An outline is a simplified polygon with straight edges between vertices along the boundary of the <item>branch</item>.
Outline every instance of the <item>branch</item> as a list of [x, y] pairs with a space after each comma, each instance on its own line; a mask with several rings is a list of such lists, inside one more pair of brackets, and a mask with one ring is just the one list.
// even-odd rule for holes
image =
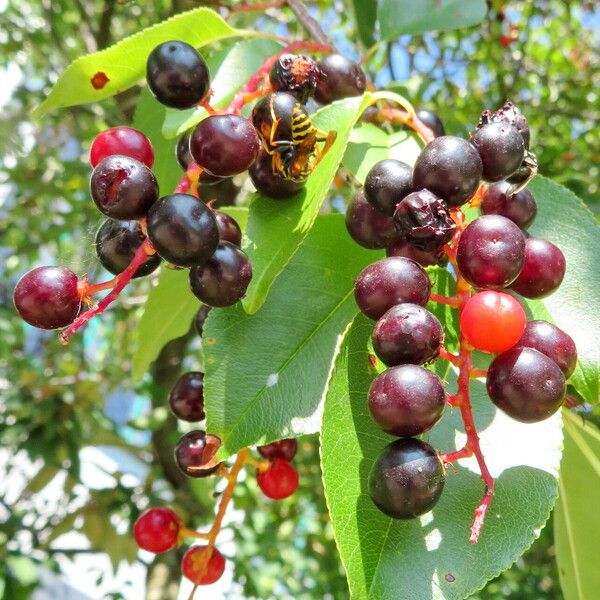
[[311, 16], [308, 11], [302, 0], [285, 0], [286, 3], [292, 11], [305, 30], [313, 39], [321, 44], [327, 45], [336, 50], [335, 46], [329, 37], [325, 34], [318, 21]]

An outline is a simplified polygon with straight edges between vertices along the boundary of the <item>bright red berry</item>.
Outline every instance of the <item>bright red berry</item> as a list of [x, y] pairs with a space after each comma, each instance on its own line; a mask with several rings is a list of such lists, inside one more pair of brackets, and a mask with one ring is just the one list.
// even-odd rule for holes
[[297, 443], [295, 439], [285, 439], [266, 445], [257, 447], [257, 450], [262, 457], [272, 461], [278, 458], [283, 459], [290, 462], [294, 457], [297, 451]]
[[124, 126], [118, 126], [106, 130], [97, 135], [91, 145], [89, 158], [91, 166], [94, 167], [105, 158], [112, 155], [123, 155], [138, 160], [150, 168], [154, 165], [154, 153], [152, 145], [149, 139], [141, 132], [135, 129]]
[[163, 553], [173, 548], [177, 542], [181, 521], [178, 515], [172, 509], [161, 507], [148, 509], [136, 521], [134, 527], [134, 537], [139, 547], [144, 550], [154, 553]]
[[480, 292], [471, 297], [466, 303], [462, 311], [460, 319], [461, 331], [469, 343], [475, 348], [484, 352], [495, 353], [503, 352], [516, 344], [523, 334], [526, 324], [526, 315], [520, 303], [513, 297], [506, 293], [488, 290]]
[[209, 546], [197, 545], [188, 549], [184, 555], [181, 565], [183, 575], [195, 584], [200, 585], [208, 585], [217, 581], [223, 574], [225, 567], [225, 560], [222, 554], [215, 548], [212, 549], [212, 553], [206, 564], [204, 555]]
[[292, 495], [298, 487], [299, 479], [296, 469], [287, 461], [280, 458], [276, 458], [268, 469], [262, 473], [257, 473], [257, 483], [265, 495], [270, 498], [278, 500], [286, 498]]

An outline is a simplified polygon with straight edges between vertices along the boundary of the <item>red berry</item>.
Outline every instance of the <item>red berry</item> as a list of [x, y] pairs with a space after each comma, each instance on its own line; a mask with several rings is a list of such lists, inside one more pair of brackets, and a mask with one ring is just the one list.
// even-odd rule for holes
[[295, 492], [298, 487], [299, 479], [296, 469], [286, 460], [277, 457], [273, 462], [269, 469], [262, 473], [257, 473], [257, 483], [265, 495], [270, 498], [279, 500], [289, 497]]
[[124, 126], [117, 126], [104, 131], [97, 135], [93, 141], [90, 150], [90, 163], [93, 168], [105, 158], [112, 155], [124, 155], [144, 163], [147, 167], [152, 168], [154, 161], [154, 153], [152, 145], [149, 139], [141, 132], [135, 129]]
[[516, 344], [523, 334], [526, 324], [526, 315], [520, 303], [514, 298], [508, 294], [491, 290], [477, 293], [466, 302], [460, 317], [460, 327], [465, 338], [473, 347], [484, 352], [495, 353], [503, 352]]
[[222, 554], [214, 547], [206, 565], [204, 554], [209, 547], [197, 545], [188, 549], [184, 555], [181, 565], [183, 575], [195, 584], [200, 585], [208, 585], [217, 581], [223, 574], [225, 567], [225, 560]]
[[288, 461], [292, 460], [296, 454], [297, 450], [297, 443], [295, 439], [285, 439], [266, 445], [257, 447], [257, 450], [262, 457], [272, 461], [278, 458]]
[[171, 549], [176, 545], [181, 524], [180, 518], [174, 511], [168, 508], [158, 507], [160, 508], [152, 508], [144, 512], [136, 521], [134, 527], [134, 537], [139, 547], [144, 550], [154, 553], [162, 553]]

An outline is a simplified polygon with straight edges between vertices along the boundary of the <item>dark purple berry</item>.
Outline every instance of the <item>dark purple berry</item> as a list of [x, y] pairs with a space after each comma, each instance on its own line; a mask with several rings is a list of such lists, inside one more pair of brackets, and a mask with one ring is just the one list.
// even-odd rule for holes
[[445, 266], [448, 262], [448, 257], [442, 250], [432, 251], [426, 251], [418, 248], [404, 239], [399, 239], [391, 246], [386, 249], [386, 254], [389, 258], [394, 256], [403, 257], [413, 260], [421, 265], [425, 267], [430, 266]]
[[566, 391], [565, 377], [556, 363], [544, 354], [532, 348], [516, 346], [497, 356], [489, 367], [487, 378], [487, 391], [495, 405], [516, 420], [528, 423], [544, 420], [556, 412], [562, 405]]
[[121, 220], [137, 219], [145, 216], [149, 209], [158, 198], [158, 185], [155, 177], [151, 170], [142, 163], [130, 157], [118, 155], [113, 155], [104, 159], [95, 167], [90, 180], [90, 193], [99, 210], [110, 218]]
[[421, 266], [412, 260], [400, 257], [389, 257], [380, 260], [370, 265], [363, 270], [358, 277], [355, 286], [355, 297], [357, 304], [362, 312], [371, 319], [378, 319], [388, 310], [397, 304], [409, 302], [423, 306], [428, 302], [431, 287], [431, 283], [427, 274]]
[[[97, 232], [95, 242], [97, 255], [103, 267], [113, 274], [117, 275], [124, 271], [132, 260], [137, 250], [146, 238], [138, 221], [116, 221], [108, 218], [101, 225]], [[135, 272], [134, 278], [145, 276], [153, 272], [159, 265], [161, 261], [159, 255], [155, 254], [147, 257], [145, 261]]]
[[430, 312], [420, 305], [409, 303], [404, 303], [395, 306], [388, 310], [377, 322], [372, 335], [373, 348], [376, 354], [386, 365], [391, 366], [403, 364], [424, 364], [437, 357], [444, 337], [443, 329], [438, 319]]
[[500, 123], [514, 126], [519, 132], [523, 138], [525, 148], [528, 149], [530, 142], [530, 132], [528, 123], [526, 119], [519, 109], [512, 103], [512, 102], [507, 101], [501, 108], [494, 112], [487, 110], [482, 113], [478, 128], [490, 123]]
[[176, 157], [179, 164], [184, 171], [186, 170], [191, 162], [193, 162], [193, 158], [190, 152], [189, 147], [189, 143], [191, 132], [185, 132], [179, 139], [176, 148]]
[[520, 166], [524, 157], [525, 148], [523, 137], [515, 127], [503, 123], [495, 122], [480, 126], [470, 139], [471, 144], [476, 148], [482, 161], [483, 169], [482, 176], [485, 181], [495, 182], [505, 179], [514, 173]]
[[392, 245], [399, 237], [394, 223], [394, 219], [376, 210], [366, 199], [362, 189], [357, 192], [347, 208], [346, 217], [345, 221], [348, 232], [355, 242], [364, 247], [370, 249], [381, 249]]
[[364, 194], [367, 200], [379, 211], [392, 217], [398, 203], [413, 191], [412, 184], [412, 171], [411, 167], [400, 161], [392, 159], [386, 159], [375, 164], [368, 173], [364, 186]]
[[148, 214], [147, 225], [148, 237], [161, 257], [174, 264], [181, 266], [194, 266], [202, 263], [211, 257], [216, 248], [219, 241], [219, 233], [217, 223], [213, 211], [192, 195], [184, 194], [174, 194], [164, 197], [154, 204]]
[[284, 439], [270, 444], [257, 447], [257, 450], [262, 457], [273, 462], [276, 459], [282, 459], [288, 461], [288, 462], [292, 460], [296, 454], [297, 450], [297, 441], [294, 439]]
[[147, 61], [146, 76], [149, 88], [159, 102], [169, 107], [180, 109], [190, 108], [202, 100], [207, 94], [210, 84], [210, 78], [207, 66], [203, 59], [196, 49], [184, 42], [178, 41], [167, 41], [156, 47], [150, 54]]
[[295, 195], [300, 190], [304, 188], [304, 183], [282, 178], [279, 174], [273, 173], [272, 162], [272, 157], [263, 149], [261, 149], [257, 159], [250, 168], [249, 172], [250, 178], [257, 191], [265, 197], [276, 199], [285, 199]]
[[453, 136], [442, 136], [433, 140], [423, 149], [414, 166], [413, 177], [413, 189], [427, 189], [445, 201], [449, 207], [456, 207], [462, 205], [474, 195], [479, 185], [482, 175], [482, 162], [476, 149], [467, 141], [461, 138]]
[[510, 286], [514, 291], [527, 298], [542, 298], [551, 294], [559, 287], [564, 277], [566, 269], [566, 262], [562, 251], [555, 245], [548, 241], [532, 237], [526, 240], [524, 264], [518, 276]]
[[347, 97], [362, 95], [366, 88], [366, 77], [364, 72], [360, 66], [355, 62], [339, 54], [329, 54], [317, 63], [320, 73], [319, 79], [314, 94], [315, 99], [322, 104], [328, 104], [336, 100]]
[[195, 430], [186, 434], [180, 439], [175, 448], [175, 459], [180, 470], [189, 477], [199, 478], [206, 477], [214, 473], [222, 463], [215, 461], [215, 456], [221, 445], [221, 441], [218, 437], [208, 434], [201, 430]]
[[235, 204], [235, 201], [240, 189], [232, 177], [218, 178], [205, 171], [203, 171], [199, 179], [198, 188], [198, 195], [199, 199], [206, 203], [211, 203], [212, 208], [218, 208], [224, 206], [230, 206]]
[[220, 241], [226, 241], [231, 243], [236, 246], [241, 247], [242, 233], [240, 227], [234, 218], [220, 211], [214, 211], [214, 215], [216, 220], [219, 231]]
[[168, 400], [171, 411], [177, 418], [189, 422], [197, 422], [203, 420], [205, 416], [204, 408], [203, 385], [204, 375], [200, 372], [189, 372], [180, 376], [170, 392]]
[[384, 514], [397, 519], [413, 519], [431, 510], [438, 501], [444, 488], [445, 474], [442, 462], [432, 447], [426, 443], [414, 438], [396, 440], [384, 448], [374, 463], [369, 476], [369, 493], [373, 502]]
[[437, 114], [432, 111], [424, 109], [418, 109], [416, 112], [416, 116], [431, 130], [436, 138], [440, 137], [445, 135], [445, 129], [443, 123]]
[[516, 345], [535, 349], [547, 356], [555, 362], [562, 371], [566, 379], [570, 377], [575, 369], [577, 361], [577, 352], [575, 344], [572, 338], [566, 333], [551, 323], [541, 320], [535, 320], [527, 323], [524, 334]]
[[446, 400], [443, 384], [438, 376], [432, 372], [420, 366], [409, 364], [392, 367], [377, 376], [370, 387], [368, 399], [370, 412], [377, 425], [385, 432], [395, 436], [408, 437], [419, 435], [430, 429], [442, 416]]
[[20, 278], [15, 287], [13, 297], [14, 304], [22, 319], [33, 326], [44, 329], [54, 329], [64, 327], [72, 323], [79, 313], [81, 306], [81, 300], [78, 288], [78, 277], [68, 269], [61, 267], [44, 266], [32, 270], [26, 273]]
[[215, 307], [222, 307], [234, 304], [243, 297], [252, 277], [252, 267], [245, 253], [227, 241], [219, 243], [215, 252], [203, 265], [190, 269], [189, 279], [191, 290], [203, 303]]
[[202, 305], [198, 311], [194, 319], [194, 327], [198, 336], [202, 336], [204, 324], [207, 317], [209, 313], [212, 308], [206, 305]]
[[398, 205], [394, 214], [394, 221], [401, 238], [418, 248], [429, 252], [438, 253], [444, 245], [452, 239], [456, 226], [451, 217], [446, 203], [428, 190], [424, 189], [407, 195]]
[[293, 93], [302, 104], [313, 94], [319, 78], [320, 72], [316, 62], [311, 58], [303, 55], [283, 54], [277, 60], [271, 69], [269, 77], [272, 88], [277, 91]]
[[528, 228], [533, 222], [537, 214], [537, 204], [532, 193], [526, 188], [512, 195], [509, 194], [510, 184], [506, 182], [499, 182], [486, 187], [483, 193], [480, 205], [481, 214], [496, 214], [505, 217], [509, 219], [522, 229]]
[[466, 227], [460, 238], [457, 251], [457, 263], [463, 277], [472, 285], [481, 289], [502, 289], [513, 282], [523, 267], [525, 256], [525, 238], [518, 226], [508, 219], [497, 215], [486, 215], [478, 218]]

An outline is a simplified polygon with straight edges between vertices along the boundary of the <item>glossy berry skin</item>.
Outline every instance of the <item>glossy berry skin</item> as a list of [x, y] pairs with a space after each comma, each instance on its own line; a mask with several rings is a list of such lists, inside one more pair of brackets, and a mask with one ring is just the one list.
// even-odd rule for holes
[[190, 269], [189, 281], [192, 292], [205, 304], [214, 307], [221, 307], [233, 305], [243, 297], [252, 277], [252, 267], [245, 253], [229, 242], [224, 241], [219, 243], [213, 255], [202, 265]]
[[495, 354], [506, 350], [517, 344], [525, 330], [526, 322], [526, 314], [520, 303], [513, 297], [506, 293], [489, 290], [477, 293], [466, 302], [460, 316], [460, 326], [462, 334], [471, 345], [478, 350]]
[[419, 435], [430, 429], [442, 416], [446, 399], [442, 382], [436, 374], [420, 366], [414, 365], [400, 365], [388, 369], [376, 377], [370, 388], [368, 397], [369, 409], [374, 420], [381, 429], [387, 433], [395, 436], [408, 437]]
[[421, 266], [412, 260], [400, 257], [389, 257], [378, 261], [365, 268], [357, 278], [354, 291], [357, 304], [362, 312], [371, 319], [377, 320], [388, 310], [398, 304], [407, 302], [424, 306], [428, 301], [431, 288], [431, 283], [427, 274]]
[[276, 91], [282, 91], [292, 93], [302, 103], [306, 102], [311, 95], [313, 94], [320, 76], [320, 71], [315, 61], [311, 58], [303, 55], [283, 54], [277, 60], [274, 64], [269, 74], [269, 78], [272, 88]]
[[43, 266], [32, 270], [24, 274], [16, 284], [13, 295], [14, 304], [21, 318], [29, 324], [42, 329], [55, 329], [64, 327], [72, 323], [79, 313], [81, 306], [81, 300], [78, 288], [78, 277], [71, 271], [62, 267]]
[[518, 342], [519, 346], [529, 347], [539, 351], [554, 361], [562, 371], [566, 379], [569, 378], [575, 370], [577, 359], [577, 352], [575, 344], [572, 338], [566, 333], [551, 323], [541, 320], [535, 320], [527, 323], [525, 328], [525, 332]]
[[107, 216], [114, 219], [123, 220], [137, 219], [145, 216], [151, 206], [158, 198], [158, 185], [155, 177], [151, 170], [140, 162], [127, 156], [113, 155], [102, 160], [93, 171], [90, 181], [90, 193], [98, 209]]
[[183, 575], [192, 582], [197, 585], [208, 585], [213, 583], [220, 579], [224, 572], [225, 568], [225, 559], [218, 549], [214, 548], [205, 569], [201, 568], [204, 563], [203, 554], [209, 546], [203, 546], [197, 545], [189, 548], [184, 554], [181, 565]]
[[175, 547], [178, 541], [178, 536], [181, 525], [181, 520], [177, 514], [172, 510], [164, 507], [156, 507], [146, 511], [135, 521], [133, 533], [137, 544], [141, 549], [157, 554], [166, 552]]
[[533, 222], [537, 214], [537, 203], [532, 193], [526, 188], [509, 196], [508, 191], [511, 186], [508, 182], [499, 182], [486, 187], [484, 192], [480, 204], [481, 213], [485, 215], [492, 214], [500, 215], [509, 219], [522, 229], [527, 229]]
[[148, 213], [147, 224], [148, 237], [161, 257], [170, 262], [179, 266], [191, 266], [201, 264], [213, 255], [219, 241], [219, 230], [213, 211], [192, 195], [178, 193], [163, 197], [154, 204]]
[[392, 218], [378, 211], [366, 200], [362, 189], [357, 192], [347, 208], [345, 222], [348, 233], [357, 244], [369, 249], [380, 249], [391, 245], [400, 238]]
[[548, 241], [538, 238], [531, 237], [526, 240], [524, 264], [517, 278], [509, 287], [526, 298], [543, 298], [553, 293], [561, 285], [566, 269], [566, 260], [561, 250], [555, 245]]
[[209, 90], [210, 78], [206, 64], [196, 49], [186, 43], [179, 41], [167, 41], [156, 47], [150, 54], [147, 61], [146, 76], [150, 90], [159, 102], [168, 107], [180, 109], [190, 108], [202, 100]]
[[262, 457], [268, 460], [273, 461], [278, 458], [289, 462], [295, 457], [297, 450], [297, 441], [294, 439], [285, 439], [266, 445], [257, 447], [257, 450]]
[[395, 306], [390, 309], [378, 320], [372, 335], [373, 348], [376, 354], [386, 365], [391, 366], [403, 364], [423, 364], [432, 360], [438, 355], [443, 338], [443, 329], [438, 319], [430, 312], [418, 304], [404, 303]]
[[437, 265], [444, 266], [448, 263], [448, 257], [442, 250], [434, 251], [426, 251], [418, 248], [404, 239], [398, 239], [393, 245], [386, 248], [386, 254], [389, 258], [394, 256], [403, 257], [413, 260], [424, 267]]
[[484, 125], [477, 129], [470, 139], [471, 144], [476, 148], [482, 161], [483, 169], [482, 179], [491, 182], [500, 181], [512, 175], [520, 166], [524, 157], [525, 147], [523, 138], [515, 127], [497, 122]]
[[290, 496], [297, 490], [299, 482], [298, 474], [295, 468], [288, 461], [281, 458], [275, 458], [269, 468], [265, 471], [256, 475], [257, 482], [264, 495], [272, 499], [279, 500], [284, 499]]
[[394, 214], [394, 221], [402, 239], [422, 250], [429, 252], [439, 253], [442, 247], [452, 239], [456, 226], [449, 213], [448, 207], [444, 201], [428, 190], [423, 189], [406, 196], [398, 205]]
[[445, 201], [449, 207], [456, 207], [462, 205], [473, 196], [479, 185], [482, 175], [483, 167], [481, 159], [476, 149], [467, 141], [461, 138], [453, 136], [442, 136], [433, 140], [423, 149], [414, 166], [413, 175], [413, 185], [416, 190], [426, 188]]
[[396, 206], [405, 197], [412, 192], [412, 171], [411, 167], [400, 161], [392, 159], [386, 159], [375, 164], [367, 175], [364, 186], [364, 196], [375, 209], [389, 216], [393, 216]]
[[219, 232], [220, 241], [227, 241], [238, 247], [241, 247], [242, 233], [240, 227], [234, 218], [220, 211], [215, 210], [214, 214], [217, 224]]
[[445, 135], [445, 129], [442, 121], [437, 114], [432, 111], [425, 109], [418, 109], [416, 112], [417, 117], [429, 128], [430, 128], [436, 138], [440, 137]]
[[118, 126], [106, 130], [97, 135], [91, 144], [89, 157], [91, 166], [94, 168], [104, 159], [112, 155], [123, 155], [134, 159], [144, 164], [149, 168], [153, 167], [154, 159], [154, 153], [152, 145], [149, 139], [141, 132], [135, 129], [124, 126]]
[[444, 487], [445, 477], [443, 466], [435, 451], [430, 445], [415, 438], [408, 438], [394, 441], [384, 448], [378, 457], [371, 470], [369, 478], [369, 494], [375, 505], [385, 514], [396, 519], [413, 519], [431, 510], [438, 501]]
[[177, 418], [189, 422], [197, 422], [202, 421], [205, 417], [204, 407], [203, 386], [204, 375], [200, 372], [189, 372], [180, 376], [170, 391], [168, 399], [169, 405], [172, 412]]
[[212, 307], [206, 305], [202, 305], [198, 311], [194, 319], [194, 327], [198, 336], [202, 336], [204, 324], [208, 315], [212, 308]]
[[[117, 221], [107, 218], [101, 225], [96, 234], [95, 242], [97, 255], [103, 267], [111, 273], [117, 275], [124, 271], [133, 259], [135, 253], [146, 238], [137, 221]], [[145, 276], [153, 272], [159, 265], [161, 261], [159, 255], [155, 254], [147, 257], [145, 261], [135, 272], [134, 278]]]
[[366, 88], [366, 77], [361, 67], [355, 62], [339, 54], [329, 54], [317, 63], [320, 73], [319, 79], [314, 94], [315, 99], [322, 104], [328, 104], [336, 100], [347, 97], [362, 95]]
[[201, 121], [194, 130], [190, 139], [190, 152], [196, 163], [205, 169], [211, 174], [221, 177], [231, 176], [248, 170], [256, 159], [260, 148], [260, 142], [256, 131], [250, 121], [238, 115], [212, 115]]
[[214, 458], [221, 444], [220, 439], [201, 430], [195, 430], [186, 434], [180, 439], [175, 448], [175, 459], [180, 470], [189, 477], [198, 478], [202, 478], [212, 475], [219, 467], [221, 463], [217, 462]]
[[300, 190], [304, 188], [304, 183], [282, 178], [279, 174], [273, 173], [272, 166], [272, 158], [268, 153], [261, 149], [256, 160], [250, 168], [249, 175], [252, 182], [257, 191], [268, 198], [277, 199], [285, 199], [295, 195]]
[[186, 170], [191, 162], [193, 162], [193, 158], [190, 152], [189, 143], [191, 132], [185, 132], [179, 139], [176, 148], [176, 157], [179, 164], [184, 171]]
[[478, 218], [467, 226], [461, 235], [457, 250], [457, 263], [463, 277], [472, 285], [481, 289], [500, 289], [508, 286], [516, 279], [524, 265], [525, 255], [525, 238], [519, 227], [507, 218], [497, 215], [485, 215]]
[[547, 356], [532, 348], [514, 347], [497, 356], [488, 368], [487, 383], [487, 392], [495, 405], [516, 420], [526, 423], [538, 422], [549, 417], [559, 409], [563, 402], [566, 391], [565, 377], [559, 367]]

